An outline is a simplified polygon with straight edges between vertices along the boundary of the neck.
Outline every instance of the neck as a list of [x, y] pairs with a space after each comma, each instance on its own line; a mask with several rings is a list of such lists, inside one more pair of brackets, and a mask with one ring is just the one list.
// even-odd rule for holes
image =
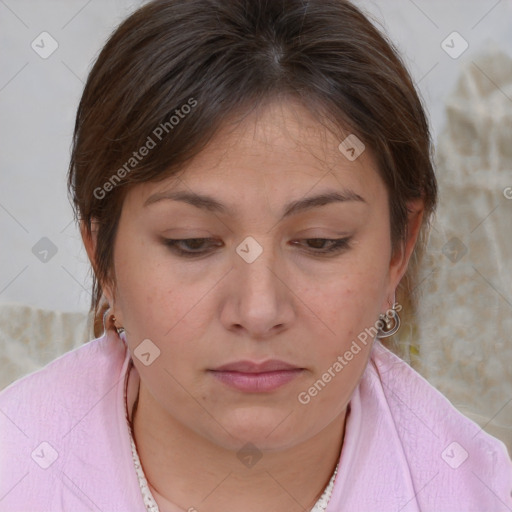
[[303, 512], [312, 508], [329, 482], [338, 462], [345, 432], [346, 410], [313, 438], [286, 450], [265, 453], [258, 463], [250, 467], [243, 467], [235, 452], [224, 448], [199, 435], [160, 410], [154, 402], [150, 394], [140, 382], [138, 395], [133, 407], [132, 420], [132, 430], [138, 453], [150, 488], [162, 512], [179, 510], [178, 504], [183, 510], [217, 512], [284, 510], [291, 512]]

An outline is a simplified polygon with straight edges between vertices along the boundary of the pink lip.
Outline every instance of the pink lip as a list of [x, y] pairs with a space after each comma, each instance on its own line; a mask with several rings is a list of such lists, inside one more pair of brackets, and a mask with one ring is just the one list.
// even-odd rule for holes
[[288, 370], [301, 369], [291, 364], [278, 360], [273, 359], [258, 363], [247, 360], [238, 361], [226, 364], [212, 370], [215, 371], [226, 371], [248, 373], [260, 373], [284, 370]]
[[289, 382], [302, 373], [304, 369], [292, 365], [278, 360], [270, 360], [261, 363], [257, 363], [249, 361], [240, 361], [227, 364], [209, 371], [219, 380], [229, 386], [245, 392], [267, 392], [272, 391], [280, 387]]

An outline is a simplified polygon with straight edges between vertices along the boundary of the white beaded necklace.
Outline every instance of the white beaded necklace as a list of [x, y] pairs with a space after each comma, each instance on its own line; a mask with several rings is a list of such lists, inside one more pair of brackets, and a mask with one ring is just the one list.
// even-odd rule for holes
[[[132, 457], [140, 488], [143, 499], [147, 512], [159, 512], [159, 508], [149, 488], [148, 483], [141, 465], [135, 443], [133, 437], [132, 426], [129, 418], [127, 400], [127, 387], [125, 384], [125, 391], [124, 395], [125, 401], [125, 413], [131, 444]], [[322, 495], [311, 510], [310, 512], [325, 512], [331, 496], [333, 487], [339, 464], [338, 463], [329, 482]], [[128, 373], [131, 372], [129, 368]]]

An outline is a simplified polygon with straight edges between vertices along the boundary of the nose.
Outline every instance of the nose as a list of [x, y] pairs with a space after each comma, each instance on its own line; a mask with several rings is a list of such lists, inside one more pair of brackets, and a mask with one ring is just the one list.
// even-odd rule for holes
[[230, 291], [222, 313], [222, 320], [227, 329], [243, 332], [248, 336], [255, 339], [267, 339], [288, 328], [294, 316], [293, 294], [287, 281], [286, 267], [277, 250], [273, 248], [269, 238], [247, 237], [236, 249], [233, 259], [233, 269], [230, 273]]

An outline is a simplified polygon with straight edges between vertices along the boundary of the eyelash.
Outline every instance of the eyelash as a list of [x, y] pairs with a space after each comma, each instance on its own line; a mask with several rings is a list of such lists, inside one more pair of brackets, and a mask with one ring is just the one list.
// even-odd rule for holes
[[[208, 241], [213, 241], [213, 238], [192, 238], [188, 239], [163, 239], [164, 244], [179, 256], [191, 258], [202, 256], [212, 251], [200, 251], [194, 252], [181, 249], [178, 245], [180, 243], [195, 241], [199, 241], [203, 242]], [[306, 241], [318, 241], [329, 242], [333, 245], [326, 249], [316, 250], [312, 249], [312, 253], [319, 255], [329, 255], [334, 253], [338, 253], [350, 247], [350, 243], [351, 237], [346, 237], [344, 238], [336, 239], [316, 238], [302, 239]]]

